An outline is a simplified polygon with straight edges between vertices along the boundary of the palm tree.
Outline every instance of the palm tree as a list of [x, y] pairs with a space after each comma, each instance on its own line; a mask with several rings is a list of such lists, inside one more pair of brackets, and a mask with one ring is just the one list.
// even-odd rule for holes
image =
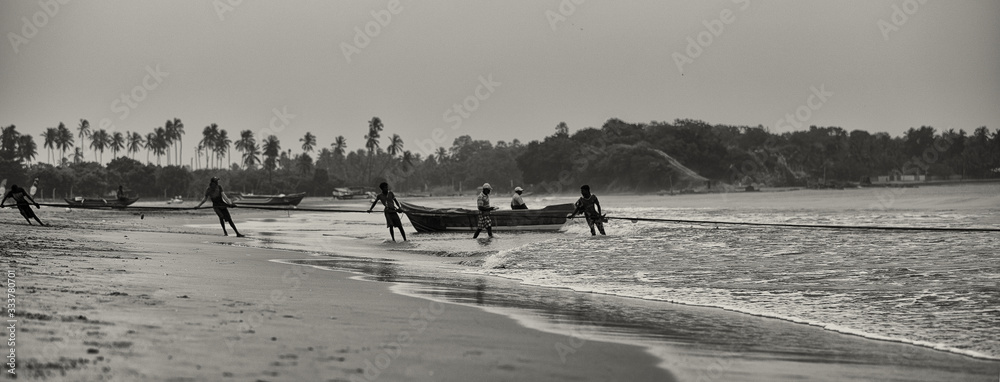
[[263, 154], [265, 158], [264, 166], [268, 171], [270, 181], [271, 172], [276, 168], [277, 158], [281, 150], [279, 141], [277, 137], [273, 135], [269, 135], [265, 140], [263, 144]]
[[66, 151], [74, 146], [74, 142], [73, 135], [69, 129], [61, 122], [57, 128], [57, 139], [56, 143], [57, 147], [61, 150], [61, 158], [60, 163], [64, 163], [66, 156]]
[[73, 162], [78, 164], [79, 163], [83, 161], [84, 157], [83, 151], [80, 147], [76, 147], [74, 150], [73, 158]]
[[164, 136], [163, 138], [167, 147], [165, 149], [165, 153], [167, 157], [167, 166], [171, 165], [170, 147], [173, 145], [175, 135], [176, 135], [173, 124], [172, 120], [168, 119], [165, 123], [164, 128]]
[[330, 145], [333, 147], [333, 152], [335, 156], [340, 157], [344, 157], [347, 145], [346, 144], [346, 140], [342, 135], [335, 138], [335, 142]]
[[442, 163], [447, 159], [448, 155], [447, 149], [443, 147], [439, 147], [437, 150], [437, 159], [439, 163]]
[[383, 130], [384, 126], [379, 117], [373, 117], [369, 122], [369, 133], [365, 135], [366, 143], [366, 147], [369, 151], [369, 154], [372, 154], [380, 146], [379, 142], [380, 136], [380, 132]]
[[218, 135], [217, 135], [215, 143], [215, 148], [220, 161], [220, 168], [221, 166], [221, 159], [226, 156], [227, 160], [227, 169], [231, 163], [229, 154], [230, 150], [230, 145], [232, 144], [232, 140], [228, 138], [228, 132], [224, 129], [219, 129]]
[[149, 159], [150, 154], [153, 150], [156, 143], [155, 142], [156, 138], [154, 133], [147, 133], [143, 147], [147, 150], [147, 164], [151, 163]]
[[367, 177], [370, 181], [372, 162], [376, 151], [379, 147], [379, 143], [380, 133], [384, 127], [383, 123], [379, 117], [373, 117], [369, 122], [369, 133], [365, 136], [366, 142], [366, 147], [368, 150], [369, 161], [368, 162], [368, 173]]
[[150, 164], [152, 163], [149, 158], [150, 154], [155, 154], [157, 147], [157, 139], [154, 128], [154, 132], [148, 133], [145, 138], [145, 142], [144, 147], [147, 152], [147, 163]]
[[311, 132], [307, 132], [304, 137], [298, 141], [303, 142], [302, 147], [305, 153], [311, 152], [316, 144], [316, 138]]
[[121, 132], [115, 132], [111, 138], [110, 147], [114, 154], [114, 158], [118, 157], [117, 153], [125, 148], [126, 139]]
[[174, 118], [172, 124], [174, 133], [173, 138], [177, 140], [178, 144], [178, 151], [176, 157], [178, 160], [178, 165], [183, 165], [182, 161], [183, 147], [182, 137], [185, 133], [184, 129], [184, 125], [182, 121], [178, 118]]
[[78, 128], [81, 146], [85, 146], [86, 144], [85, 138], [91, 137], [91, 131], [89, 130], [90, 126], [88, 121], [85, 119], [81, 119]]
[[16, 125], [11, 125], [0, 130], [0, 152], [8, 153], [16, 157], [17, 144], [20, 133], [16, 131]]
[[402, 160], [401, 162], [402, 168], [404, 172], [409, 170], [409, 169], [413, 167], [413, 163], [414, 157], [410, 151], [404, 151], [402, 155]]
[[58, 139], [58, 130], [55, 128], [47, 128], [43, 136], [44, 140], [43, 147], [48, 149], [48, 161], [51, 165], [53, 162], [53, 149], [56, 148]]
[[199, 142], [202, 149], [206, 150], [206, 165], [214, 162], [207, 160], [210, 156], [207, 154], [216, 152], [216, 144], [217, 138], [219, 134], [219, 130], [218, 126], [214, 123], [213, 123], [203, 129], [203, 139]]
[[196, 147], [195, 168], [196, 169], [200, 168], [201, 166], [201, 158], [203, 146], [199, 143]]
[[159, 127], [154, 130], [152, 137], [153, 142], [152, 147], [154, 155], [156, 155], [157, 159], [157, 165], [160, 165], [160, 157], [167, 153], [169, 144], [166, 131], [164, 127]]
[[104, 150], [110, 148], [112, 143], [112, 139], [111, 135], [106, 130], [102, 129], [95, 132], [99, 134], [99, 140], [103, 141], [102, 147], [99, 148], [100, 154], [100, 162], [98, 163], [103, 163], [103, 154]]
[[101, 155], [101, 159], [97, 163], [103, 163], [103, 153], [105, 149], [109, 146], [110, 142], [110, 138], [108, 135], [106, 130], [101, 129], [94, 132], [91, 136], [91, 148], [95, 150], [95, 160], [98, 160], [97, 155], [98, 150]]
[[259, 145], [251, 140], [251, 144], [244, 149], [243, 159], [243, 163], [246, 169], [250, 169], [255, 167], [257, 163], [260, 163], [260, 149]]
[[27, 164], [29, 164], [37, 154], [37, 147], [34, 141], [32, 136], [26, 134], [24, 135], [20, 135], [17, 139], [17, 157], [22, 160]]
[[403, 141], [398, 134], [394, 134], [391, 138], [390, 144], [387, 148], [387, 152], [394, 157], [397, 153], [401, 153], [404, 145]]
[[239, 152], [243, 153], [244, 162], [246, 162], [247, 152], [256, 146], [256, 142], [254, 138], [252, 130], [244, 130], [240, 132], [240, 139], [235, 142], [235, 147]]
[[136, 132], [133, 132], [129, 134], [127, 132], [128, 140], [128, 146], [127, 150], [129, 153], [131, 158], [133, 157], [133, 153], [137, 152], [144, 147], [145, 141], [140, 133]]

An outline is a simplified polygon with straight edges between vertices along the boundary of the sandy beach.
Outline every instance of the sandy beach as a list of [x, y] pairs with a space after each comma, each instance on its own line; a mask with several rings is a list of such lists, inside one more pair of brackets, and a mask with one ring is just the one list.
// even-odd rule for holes
[[[199, 233], [174, 226], [174, 232], [147, 232], [148, 226], [133, 227], [106, 212], [87, 211], [70, 215], [74, 219], [102, 219], [101, 228], [69, 228], [76, 223], [48, 214], [53, 228], [26, 227], [6, 220], [1, 226], [5, 267], [17, 273], [18, 307], [17, 376], [25, 379], [88, 381], [106, 380], [187, 381], [239, 380], [302, 381], [401, 380], [461, 381], [477, 375], [491, 380], [672, 380], [670, 373], [656, 367], [657, 360], [639, 347], [614, 344], [581, 347], [563, 362], [552, 348], [562, 337], [521, 327], [512, 319], [473, 308], [402, 296], [389, 291], [390, 284], [352, 279], [353, 274], [276, 263], [268, 260], [302, 258], [295, 252], [253, 249], [231, 245], [239, 241], [211, 232]], [[153, 225], [182, 223], [184, 219], [147, 217], [143, 222], [161, 220]]]
[[[405, 246], [350, 235], [323, 236], [336, 230], [322, 225], [298, 235], [325, 238], [321, 253], [271, 247], [272, 233], [254, 227], [306, 219], [304, 213], [234, 211], [238, 225], [250, 238], [223, 237], [211, 212], [153, 213], [43, 209], [38, 214], [53, 227], [29, 227], [8, 209], [0, 222], [0, 246], [5, 270], [16, 274], [16, 371], [18, 379], [84, 381], [219, 381], [383, 381], [550, 380], [651, 381], [776, 380], [995, 381], [1000, 373], [1000, 362], [887, 341], [878, 341], [774, 319], [715, 309], [524, 285], [515, 281], [476, 275], [445, 280], [419, 278], [411, 267], [459, 267], [466, 260], [408, 252]], [[761, 195], [731, 195], [727, 201], [744, 203], [754, 197], [764, 205], [780, 198], [786, 207], [796, 197], [802, 209], [823, 196], [812, 193], [778, 193]], [[359, 215], [342, 222], [384, 236], [380, 214]], [[718, 205], [719, 195], [668, 199], [694, 209], [700, 203]], [[671, 322], [670, 326], [653, 328], [646, 315]], [[939, 202], [951, 210], [958, 202]], [[896, 199], [907, 206], [906, 193]], [[732, 348], [733, 338], [744, 345]], [[859, 198], [843, 197], [843, 204]]]

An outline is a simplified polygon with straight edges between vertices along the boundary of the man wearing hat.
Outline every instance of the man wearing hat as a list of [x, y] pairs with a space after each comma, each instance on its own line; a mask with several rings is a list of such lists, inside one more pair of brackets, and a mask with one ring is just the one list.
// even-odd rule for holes
[[474, 239], [478, 237], [482, 230], [485, 228], [488, 234], [489, 238], [493, 238], [491, 227], [492, 224], [490, 214], [491, 211], [497, 209], [496, 207], [491, 207], [489, 195], [492, 188], [489, 183], [485, 183], [482, 187], [482, 192], [478, 195], [477, 202], [477, 206], [480, 213], [478, 220], [478, 228], [473, 237]]
[[520, 187], [516, 187], [514, 190], [515, 193], [512, 198], [511, 203], [511, 209], [514, 210], [528, 209], [522, 198], [521, 194], [523, 193], [523, 189]]
[[228, 222], [238, 237], [245, 237], [237, 229], [228, 210], [228, 207], [236, 207], [226, 196], [222, 188], [219, 184], [219, 178], [212, 177], [209, 185], [205, 192], [205, 198], [195, 208], [199, 208], [207, 201], [211, 199], [214, 211], [218, 216], [224, 232], [224, 236], [228, 236], [225, 223]]

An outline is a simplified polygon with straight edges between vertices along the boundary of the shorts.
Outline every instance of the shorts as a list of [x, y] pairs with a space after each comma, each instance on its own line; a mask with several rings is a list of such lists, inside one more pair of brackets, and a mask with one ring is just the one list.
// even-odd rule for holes
[[31, 208], [32, 207], [28, 204], [17, 204], [17, 206], [19, 210], [21, 215], [26, 219], [37, 218], [37, 217]]
[[218, 206], [213, 207], [213, 208], [215, 212], [219, 217], [222, 220], [226, 222], [233, 223], [232, 219], [227, 207], [219, 206]]
[[388, 228], [398, 227], [402, 228], [402, 223], [398, 213], [394, 211], [385, 210], [384, 212], [386, 223]]
[[603, 222], [604, 218], [599, 215], [591, 215], [587, 214], [586, 216], [585, 214], [586, 221], [589, 227], [593, 228], [595, 224], [599, 227], [603, 227]]
[[478, 220], [478, 228], [481, 229], [488, 228], [492, 227], [492, 223], [491, 218], [489, 213], [485, 213], [481, 212], [479, 215]]

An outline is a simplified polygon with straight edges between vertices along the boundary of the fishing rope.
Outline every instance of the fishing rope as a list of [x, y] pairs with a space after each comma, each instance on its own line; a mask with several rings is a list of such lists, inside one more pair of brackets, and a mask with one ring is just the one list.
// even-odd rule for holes
[[[626, 220], [633, 222], [651, 222], [714, 225], [756, 226], [808, 229], [876, 230], [897, 231], [932, 231], [955, 232], [1000, 232], [1000, 228], [962, 227], [924, 227], [890, 226], [842, 225], [811, 224], [770, 223], [698, 220], [605, 216], [604, 219]], [[147, 206], [117, 206], [111, 205], [83, 206], [64, 204], [38, 203], [42, 206], [61, 208], [82, 209], [146, 210], [173, 211], [208, 210], [212, 207], [169, 207]], [[300, 208], [292, 206], [280, 207], [249, 205], [241, 205], [237, 203], [234, 208], [276, 211], [324, 212], [333, 213], [369, 213], [368, 210], [339, 209], [323, 208]], [[410, 212], [418, 216], [441, 217], [460, 215], [478, 216], [478, 212], [472, 211], [458, 211], [451, 213]], [[529, 216], [540, 218], [546, 217], [575, 219], [580, 217], [569, 216], [565, 213], [549, 213], [537, 212]], [[15, 205], [5, 205], [4, 207], [15, 207]]]
[[961, 232], [1000, 232], [1000, 228], [979, 228], [973, 227], [969, 228], [955, 227], [918, 227], [896, 226], [858, 226], [836, 225], [808, 224], [772, 223], [736, 222], [675, 219], [642, 218], [632, 217], [619, 217], [607, 216], [606, 219], [629, 220], [635, 222], [639, 221], [654, 222], [686, 223], [716, 225], [732, 225], [761, 226], [795, 228], [843, 229], [852, 230], [888, 230], [911, 231], [938, 231]]

